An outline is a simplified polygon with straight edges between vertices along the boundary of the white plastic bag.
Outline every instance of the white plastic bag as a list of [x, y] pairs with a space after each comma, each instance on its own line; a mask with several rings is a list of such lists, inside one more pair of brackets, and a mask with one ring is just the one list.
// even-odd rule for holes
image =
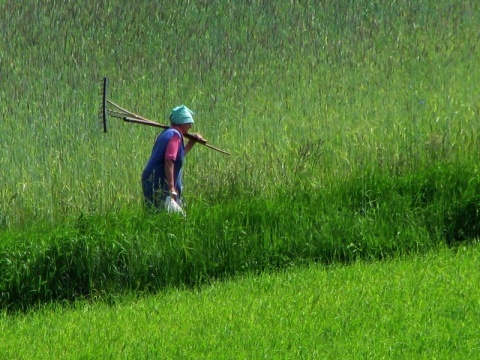
[[169, 196], [167, 196], [167, 197], [164, 204], [166, 210], [170, 213], [179, 213], [183, 216], [185, 216], [185, 213], [179, 204]]

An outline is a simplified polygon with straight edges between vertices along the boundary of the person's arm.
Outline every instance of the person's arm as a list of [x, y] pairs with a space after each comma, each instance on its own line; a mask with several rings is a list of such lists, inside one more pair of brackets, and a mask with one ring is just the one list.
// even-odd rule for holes
[[191, 134], [193, 135], [197, 138], [195, 139], [193, 138], [189, 139], [189, 140], [185, 147], [185, 155], [187, 155], [187, 154], [190, 150], [196, 143], [199, 140], [204, 140], [202, 136], [200, 134], [194, 133], [196, 134]]
[[176, 200], [178, 194], [175, 187], [174, 168], [174, 163], [176, 159], [181, 140], [178, 136], [174, 135], [169, 141], [166, 148], [165, 157], [165, 175], [169, 191], [171, 197]]
[[174, 160], [170, 159], [165, 159], [165, 173], [170, 195], [173, 199], [176, 199], [177, 193], [175, 188], [174, 177]]

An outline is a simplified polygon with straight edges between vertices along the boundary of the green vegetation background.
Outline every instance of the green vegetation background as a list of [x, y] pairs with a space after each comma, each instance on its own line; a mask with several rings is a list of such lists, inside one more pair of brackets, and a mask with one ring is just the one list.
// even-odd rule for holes
[[[478, 1], [421, 1], [256, 1], [218, 1], [62, 3], [1, 1], [0, 67], [1, 157], [0, 222], [1, 306], [25, 308], [44, 301], [111, 295], [125, 291], [154, 291], [170, 286], [193, 285], [246, 272], [259, 272], [312, 261], [326, 263], [385, 258], [474, 239], [479, 236], [480, 180], [478, 169], [480, 108], [478, 104], [480, 19]], [[104, 75], [110, 78], [110, 98], [130, 110], [164, 123], [171, 108], [183, 102], [196, 112], [196, 129], [213, 144], [231, 151], [230, 158], [199, 146], [189, 157], [185, 172], [188, 217], [185, 221], [163, 214], [154, 215], [143, 213], [139, 178], [157, 130], [110, 119], [108, 132], [103, 134], [97, 117], [100, 107], [100, 82]]]

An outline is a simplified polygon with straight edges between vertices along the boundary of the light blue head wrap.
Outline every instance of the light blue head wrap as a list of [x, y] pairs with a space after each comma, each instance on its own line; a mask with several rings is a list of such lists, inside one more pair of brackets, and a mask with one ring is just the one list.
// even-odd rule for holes
[[184, 105], [180, 105], [182, 106], [175, 107], [172, 111], [170, 115], [170, 120], [172, 124], [180, 125], [183, 124], [189, 124], [187, 123], [193, 124], [194, 122], [193, 117], [194, 113]]

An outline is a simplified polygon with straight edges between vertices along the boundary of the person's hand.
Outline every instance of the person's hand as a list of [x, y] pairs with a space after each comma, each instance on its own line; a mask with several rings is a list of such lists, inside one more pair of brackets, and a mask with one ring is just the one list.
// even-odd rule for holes
[[192, 136], [192, 140], [196, 142], [202, 142], [206, 143], [206, 140], [202, 137], [203, 136], [197, 133], [193, 133], [191, 134]]
[[178, 194], [175, 189], [170, 189], [169, 194], [172, 199], [176, 201], [178, 196]]
[[189, 140], [185, 147], [185, 155], [187, 155], [192, 147], [196, 145], [198, 142], [205, 145], [207, 142], [200, 134], [194, 133], [189, 133]]

